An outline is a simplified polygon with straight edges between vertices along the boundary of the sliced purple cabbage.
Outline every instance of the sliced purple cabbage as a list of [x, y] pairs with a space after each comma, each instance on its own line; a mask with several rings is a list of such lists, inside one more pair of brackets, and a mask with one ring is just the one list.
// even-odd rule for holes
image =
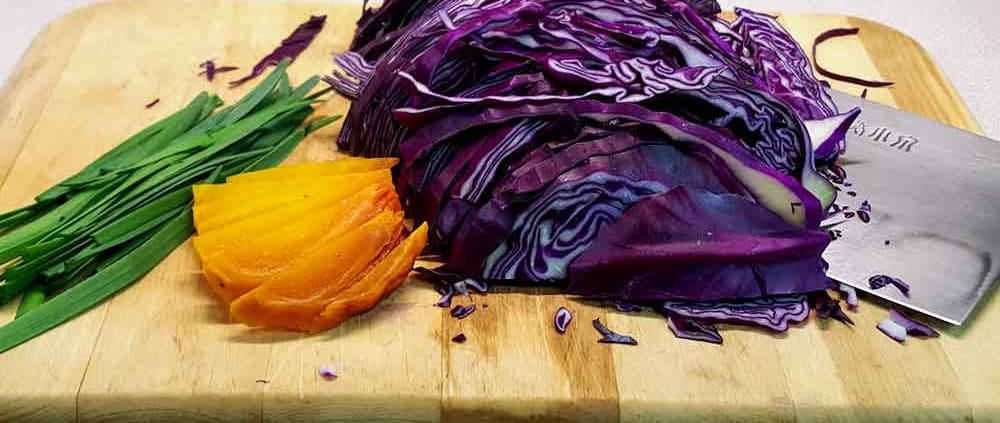
[[716, 344], [723, 344], [723, 339], [717, 329], [713, 324], [693, 319], [672, 315], [668, 316], [668, 325], [670, 329], [677, 338], [704, 342]]
[[[826, 89], [815, 77], [808, 57], [799, 45], [779, 23], [775, 17], [741, 8], [735, 8], [737, 18], [732, 24], [733, 30], [740, 35], [746, 57], [753, 65], [767, 89], [796, 110], [803, 119], [809, 120], [824, 119], [837, 115], [837, 108]], [[813, 137], [813, 144], [817, 143], [817, 139]]]
[[908, 297], [911, 288], [909, 284], [898, 278], [885, 275], [875, 275], [869, 278], [869, 287], [873, 290], [878, 290], [890, 285], [894, 286], [902, 293]]
[[267, 67], [277, 65], [284, 60], [294, 61], [312, 42], [315, 38], [322, 30], [326, 21], [326, 15], [320, 16], [312, 16], [305, 22], [297, 27], [286, 39], [282, 40], [281, 45], [275, 49], [255, 64], [250, 74], [242, 78], [229, 82], [230, 86], [234, 87], [242, 84], [263, 74]]
[[705, 303], [668, 301], [663, 304], [663, 310], [671, 317], [675, 316], [702, 321], [746, 324], [750, 324], [767, 328], [777, 332], [785, 332], [791, 324], [805, 321], [809, 315], [808, 299], [804, 294], [795, 296], [762, 298], [741, 302], [719, 302]]
[[[732, 25], [715, 17], [720, 8], [713, 0], [385, 0], [380, 8], [364, 8], [350, 50], [333, 58], [337, 69], [326, 81], [353, 102], [337, 144], [352, 155], [401, 158], [397, 187], [409, 217], [430, 223], [430, 248], [445, 259], [444, 266], [427, 275], [443, 283], [441, 306], [485, 283], [561, 286], [570, 293], [628, 303], [657, 304], [668, 302], [699, 318], [678, 320], [676, 331], [715, 340], [719, 335], [707, 321], [731, 321], [783, 330], [809, 312], [803, 298], [828, 287], [821, 256], [831, 237], [820, 227], [837, 195], [835, 158], [844, 151], [843, 132], [858, 112], [839, 113], [828, 94], [828, 86], [816, 80], [805, 54], [773, 17], [740, 9]], [[838, 309], [825, 302], [825, 314], [835, 317]]]
[[637, 340], [630, 336], [617, 333], [608, 328], [601, 322], [599, 318], [595, 318], [592, 322], [593, 326], [603, 337], [597, 341], [600, 343], [623, 344], [630, 345], [638, 345]]
[[[456, 116], [427, 125], [414, 135], [401, 151], [404, 163], [421, 159], [431, 152], [437, 140], [446, 139], [466, 131], [485, 120], [489, 123], [496, 124], [527, 116], [578, 116], [603, 125], [624, 124], [648, 125], [678, 145], [691, 144], [705, 150], [726, 167], [726, 171], [737, 178], [758, 202], [793, 224], [808, 228], [817, 228], [824, 215], [824, 205], [800, 183], [762, 162], [736, 140], [719, 132], [687, 122], [677, 116], [667, 113], [655, 112], [633, 104], [610, 104], [582, 100], [569, 103], [553, 103], [540, 106], [523, 106], [510, 109], [488, 110], [478, 114], [466, 116]], [[790, 209], [789, 204], [802, 204], [796, 209]]]
[[157, 98], [153, 100], [145, 105], [145, 108], [148, 109], [153, 107], [159, 103], [160, 102], [160, 98]]
[[826, 276], [819, 257], [830, 241], [830, 237], [822, 231], [806, 231], [790, 225], [778, 216], [743, 197], [677, 188], [661, 195], [651, 196], [627, 210], [623, 216], [603, 230], [592, 246], [571, 264], [568, 292], [579, 295], [630, 300], [651, 300], [664, 299], [698, 301], [717, 301], [731, 299], [753, 299], [762, 297], [798, 294], [826, 289]]
[[554, 326], [557, 332], [561, 334], [565, 333], [569, 325], [573, 318], [572, 314], [569, 310], [564, 307], [560, 307], [556, 312], [554, 316]]
[[[491, 254], [485, 263], [484, 277], [495, 280], [508, 280], [523, 279], [541, 281], [565, 280], [571, 263], [588, 249], [596, 236], [605, 225], [618, 219], [625, 209], [639, 201], [642, 197], [661, 192], [665, 187], [655, 182], [635, 182], [607, 173], [595, 172], [584, 179], [559, 186], [560, 189], [549, 192], [517, 218], [512, 229], [512, 237]], [[553, 227], [551, 235], [539, 228]]]
[[451, 341], [455, 343], [459, 343], [459, 344], [463, 343], [467, 340], [467, 336], [463, 333], [458, 333], [458, 334], [451, 338]]

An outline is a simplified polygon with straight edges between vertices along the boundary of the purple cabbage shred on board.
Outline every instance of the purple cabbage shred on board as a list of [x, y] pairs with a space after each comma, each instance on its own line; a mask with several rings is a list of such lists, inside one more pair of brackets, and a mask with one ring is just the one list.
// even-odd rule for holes
[[476, 292], [482, 294], [486, 294], [488, 291], [488, 287], [487, 283], [478, 279], [470, 278], [463, 281], [468, 289], [469, 287]]
[[902, 343], [906, 341], [907, 337], [907, 333], [906, 328], [900, 325], [891, 319], [884, 319], [877, 324], [877, 329], [887, 336], [896, 341]]
[[234, 71], [240, 68], [233, 66], [217, 66], [214, 61], [215, 60], [210, 59], [199, 64], [199, 67], [203, 69], [198, 75], [204, 75], [208, 81], [213, 81], [218, 73], [219, 74]]
[[145, 109], [146, 107], [148, 109], [153, 107], [156, 105], [160, 102], [160, 98], [157, 98], [153, 100], [145, 105]]
[[811, 307], [816, 310], [817, 316], [821, 319], [832, 319], [840, 322], [846, 325], [852, 326], [856, 323], [842, 309], [839, 301], [832, 299], [826, 291], [814, 293], [810, 298]]
[[457, 295], [465, 297], [471, 301], [472, 299], [471, 294], [468, 289], [468, 284], [467, 286], [466, 280], [462, 280], [453, 284], [454, 291]]
[[593, 326], [603, 337], [597, 341], [600, 343], [623, 344], [628, 345], [638, 345], [637, 340], [630, 336], [617, 333], [609, 329], [601, 322], [599, 318], [595, 318], [592, 322]]
[[358, 23], [349, 51], [334, 56], [335, 71], [323, 80], [353, 101], [336, 145], [355, 156], [400, 158], [395, 182], [408, 216], [430, 225], [429, 250], [445, 262], [431, 277], [453, 286], [442, 294], [442, 304], [474, 287], [473, 282], [562, 288], [568, 294], [625, 304], [672, 304], [682, 312], [706, 314], [715, 318], [691, 318], [699, 322], [724, 321], [783, 330], [804, 317], [801, 298], [827, 288], [822, 256], [833, 235], [822, 226], [847, 175], [835, 162], [846, 150], [846, 132], [859, 111], [838, 109], [830, 97], [829, 86], [816, 78], [808, 56], [774, 17], [739, 8], [732, 23], [718, 19], [719, 5], [712, 0], [385, 0], [379, 8], [367, 8]]
[[455, 294], [453, 287], [449, 284], [436, 284], [435, 289], [441, 296], [438, 301], [433, 305], [443, 308], [447, 308], [451, 307], [451, 304]]
[[561, 334], [565, 333], [567, 329], [573, 318], [572, 313], [568, 309], [564, 307], [560, 307], [556, 312], [554, 316], [554, 326], [557, 332]]
[[840, 184], [843, 184], [848, 176], [845, 169], [839, 165], [834, 163], [825, 168], [825, 172], [829, 174], [832, 182]]
[[862, 202], [857, 213], [859, 219], [864, 223], [870, 223], [871, 219], [870, 214], [872, 210], [871, 206], [868, 200]]
[[877, 328], [887, 336], [901, 343], [905, 342], [909, 335], [921, 337], [939, 337], [940, 335], [937, 331], [928, 326], [911, 319], [904, 314], [894, 309], [890, 309], [890, 317], [877, 323]]
[[890, 319], [897, 324], [906, 328], [908, 336], [909, 335], [924, 337], [939, 337], [940, 335], [937, 331], [930, 327], [914, 320], [895, 309], [890, 309]]
[[869, 278], [869, 287], [873, 290], [878, 290], [890, 285], [893, 286], [906, 296], [909, 296], [910, 290], [911, 288], [909, 284], [898, 278], [885, 275], [875, 275]]
[[796, 296], [764, 298], [741, 302], [719, 302], [707, 303], [667, 301], [663, 305], [663, 309], [668, 316], [678, 316], [684, 318], [710, 322], [750, 324], [767, 328], [776, 332], [783, 332], [787, 330], [790, 324], [802, 322], [808, 318], [809, 312], [808, 299], [806, 295], [794, 295]]
[[838, 284], [837, 288], [843, 295], [842, 297], [850, 310], [856, 310], [859, 305], [859, 300], [858, 296], [857, 291], [854, 287], [846, 284], [840, 283], [842, 284]]
[[717, 329], [713, 324], [692, 319], [676, 316], [668, 316], [668, 326], [674, 335], [678, 338], [717, 344], [723, 344], [723, 339]]
[[267, 67], [277, 65], [286, 59], [293, 61], [310, 45], [315, 38], [322, 30], [326, 21], [326, 15], [320, 16], [312, 16], [304, 23], [298, 26], [286, 39], [282, 40], [281, 45], [274, 50], [255, 64], [250, 74], [242, 78], [229, 82], [230, 86], [238, 86], [264, 73]]
[[343, 372], [342, 365], [337, 363], [333, 364], [326, 364], [319, 366], [318, 372], [321, 377], [328, 380], [334, 380], [338, 378]]
[[459, 343], [459, 344], [463, 343], [467, 340], [467, 336], [463, 333], [458, 333], [458, 334], [451, 338], [451, 341], [455, 343]]
[[[815, 62], [817, 71], [822, 75], [832, 79], [870, 88], [879, 88], [894, 85], [892, 82], [880, 81], [861, 78], [842, 74], [831, 71], [822, 66], [817, 56], [818, 47], [825, 42], [833, 38], [843, 37], [856, 35], [861, 31], [857, 28], [835, 28], [830, 30], [825, 31], [816, 37], [813, 44], [812, 55], [813, 61]], [[862, 98], [866, 98], [867, 88], [862, 94]]]
[[451, 316], [455, 318], [460, 320], [464, 319], [472, 314], [476, 310], [476, 306], [473, 304], [463, 306], [461, 305], [457, 305], [452, 308], [450, 312]]
[[866, 224], [871, 222], [871, 217], [869, 213], [865, 211], [858, 211], [857, 214], [859, 220]]
[[643, 310], [642, 306], [638, 304], [626, 301], [614, 300], [612, 303], [616, 310], [622, 312], [639, 312]]
[[471, 292], [473, 291], [485, 295], [488, 291], [488, 287], [486, 283], [476, 279], [468, 278], [451, 284], [453, 293], [465, 297], [471, 301], [472, 299]]

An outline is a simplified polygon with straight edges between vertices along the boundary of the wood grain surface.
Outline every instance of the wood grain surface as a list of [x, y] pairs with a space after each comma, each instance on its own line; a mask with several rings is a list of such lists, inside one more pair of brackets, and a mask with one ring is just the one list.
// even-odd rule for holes
[[[80, 317], [0, 357], [0, 421], [231, 421], [536, 422], [789, 421], [1000, 421], [1000, 303], [989, 298], [964, 328], [944, 328], [943, 338], [896, 344], [874, 328], [887, 314], [884, 304], [864, 300], [854, 328], [812, 320], [781, 335], [724, 326], [725, 346], [676, 340], [661, 317], [650, 314], [625, 314], [538, 289], [499, 289], [475, 300], [480, 309], [472, 317], [457, 322], [432, 305], [437, 295], [425, 284], [413, 280], [374, 311], [321, 335], [310, 336], [252, 330], [228, 322], [226, 313], [199, 279], [198, 260], [187, 243], [131, 288]], [[196, 76], [198, 63], [208, 58], [247, 69], [311, 14], [329, 14], [326, 30], [291, 68], [294, 81], [331, 70], [330, 52], [345, 50], [360, 9], [355, 5], [261, 2], [135, 0], [105, 3], [77, 11], [56, 21], [34, 43], [0, 98], [0, 210], [26, 204], [36, 193], [71, 174], [132, 133], [179, 107], [200, 91], [213, 91], [232, 101], [251, 87], [231, 91], [225, 84], [237, 74], [227, 74], [211, 83]], [[808, 50], [815, 35], [832, 27], [860, 26], [860, 37], [833, 40], [821, 47], [820, 57], [827, 67], [846, 73], [897, 82], [893, 88], [870, 90], [873, 99], [977, 132], [977, 124], [923, 49], [908, 37], [876, 23], [841, 16], [789, 15], [781, 19]], [[311, 136], [290, 160], [327, 160], [338, 155], [331, 147], [339, 126]], [[640, 340], [638, 347], [599, 345], [589, 321], [597, 317]], [[551, 328], [552, 313], [563, 304], [576, 313], [568, 334], [559, 337]], [[343, 363], [344, 375], [332, 382], [317, 376], [319, 364]], [[345, 111], [347, 101], [334, 97], [320, 112]], [[0, 309], [0, 323], [10, 320], [16, 306]], [[459, 331], [469, 336], [464, 345], [448, 342]], [[835, 87], [852, 93], [861, 89], [833, 82]], [[157, 97], [162, 101], [150, 110], [143, 106]]]

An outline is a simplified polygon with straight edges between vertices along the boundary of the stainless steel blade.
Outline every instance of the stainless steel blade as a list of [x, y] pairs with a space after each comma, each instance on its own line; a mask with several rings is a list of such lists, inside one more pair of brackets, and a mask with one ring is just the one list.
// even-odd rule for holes
[[[834, 92], [834, 100], [843, 111], [858, 106], [863, 112], [848, 134], [848, 150], [841, 160], [851, 186], [843, 188], [836, 203], [852, 207], [849, 211], [856, 212], [864, 199], [871, 203], [871, 220], [868, 225], [855, 218], [837, 227], [844, 235], [833, 242], [824, 256], [830, 264], [830, 276], [839, 281], [950, 323], [961, 325], [997, 278], [1000, 250], [1000, 142], [847, 94]], [[879, 273], [900, 278], [912, 286], [909, 298], [890, 286], [876, 291], [869, 288], [867, 279]]]

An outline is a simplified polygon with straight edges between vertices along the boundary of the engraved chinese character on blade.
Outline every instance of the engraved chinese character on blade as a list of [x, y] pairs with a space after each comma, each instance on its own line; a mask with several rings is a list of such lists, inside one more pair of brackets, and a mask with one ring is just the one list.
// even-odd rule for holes
[[899, 133], [887, 127], [872, 124], [859, 119], [852, 124], [851, 129], [852, 133], [857, 136], [870, 139], [875, 142], [882, 143], [901, 151], [909, 153], [920, 142], [917, 137], [910, 135]]

